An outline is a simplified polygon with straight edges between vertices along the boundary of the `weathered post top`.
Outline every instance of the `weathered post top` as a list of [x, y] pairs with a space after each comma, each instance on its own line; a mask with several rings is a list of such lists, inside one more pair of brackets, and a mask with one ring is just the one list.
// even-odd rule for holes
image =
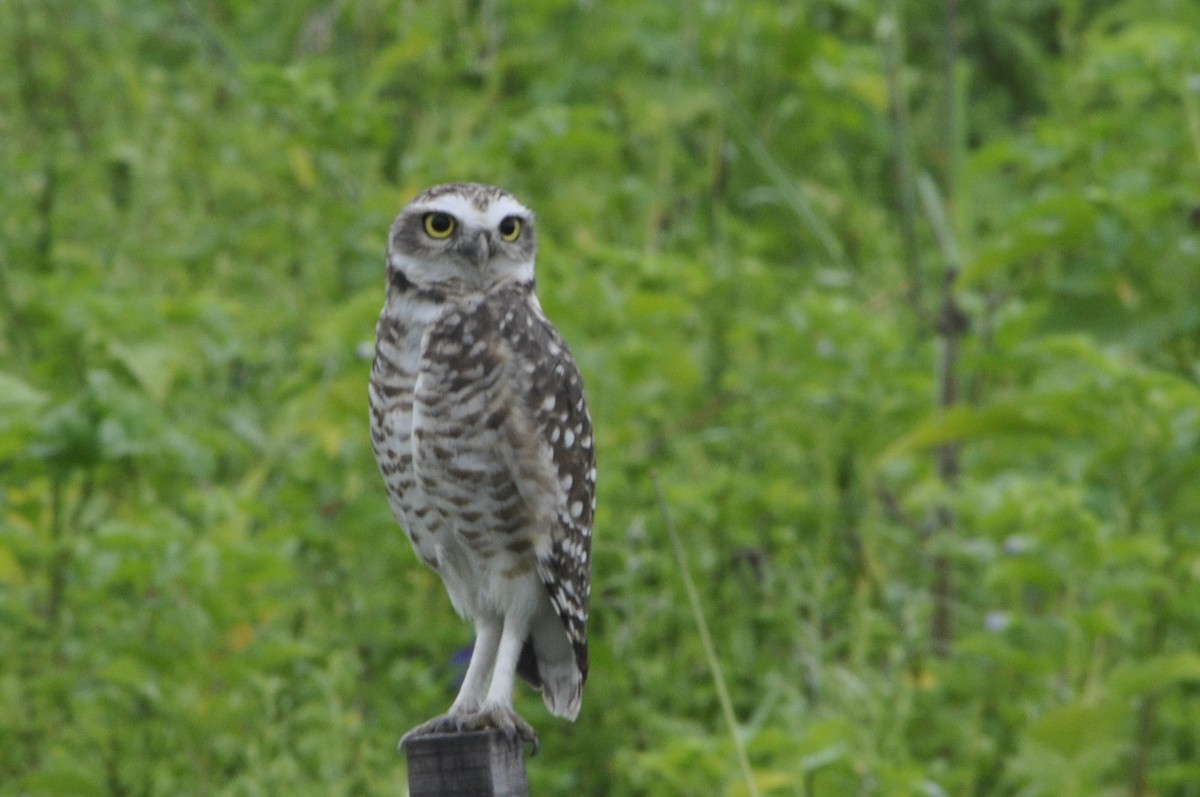
[[435, 734], [409, 738], [404, 746], [408, 767], [408, 780], [411, 797], [529, 797], [524, 762], [524, 746], [519, 739], [494, 730], [453, 734]]

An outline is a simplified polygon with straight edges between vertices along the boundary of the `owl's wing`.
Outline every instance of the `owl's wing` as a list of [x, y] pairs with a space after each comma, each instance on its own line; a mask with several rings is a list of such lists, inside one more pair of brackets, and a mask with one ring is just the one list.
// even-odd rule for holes
[[[501, 302], [502, 312], [498, 312], [498, 327], [513, 383], [519, 386], [519, 395], [513, 396], [514, 409], [504, 438], [511, 451], [518, 484], [540, 525], [550, 533], [535, 546], [536, 570], [573, 646], [577, 666], [585, 679], [588, 669], [586, 630], [590, 590], [591, 544], [595, 497], [595, 450], [591, 421], [578, 367], [564, 341], [543, 313], [532, 291], [515, 285], [508, 289], [519, 294]], [[541, 473], [530, 473], [529, 463]]]

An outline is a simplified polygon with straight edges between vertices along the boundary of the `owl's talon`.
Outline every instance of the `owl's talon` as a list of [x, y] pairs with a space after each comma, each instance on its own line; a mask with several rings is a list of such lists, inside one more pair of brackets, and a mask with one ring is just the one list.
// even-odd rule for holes
[[519, 743], [529, 743], [532, 748], [532, 755], [536, 755], [540, 746], [538, 735], [531, 725], [512, 709], [504, 706], [486, 706], [466, 716], [463, 725], [463, 730], [477, 730], [494, 729], [499, 731], [509, 738], [514, 739]]
[[464, 725], [467, 716], [459, 714], [448, 713], [433, 718], [416, 726], [404, 734], [401, 738], [398, 745], [398, 751], [403, 752], [405, 745], [412, 739], [423, 736], [431, 735], [460, 733], [467, 729]]
[[527, 743], [531, 744], [531, 755], [536, 755], [540, 748], [539, 737], [531, 725], [510, 708], [495, 706], [464, 714], [450, 713], [436, 717], [411, 729], [403, 735], [398, 745], [398, 751], [403, 753], [406, 743], [415, 738], [429, 735], [462, 733], [494, 729], [521, 744]]

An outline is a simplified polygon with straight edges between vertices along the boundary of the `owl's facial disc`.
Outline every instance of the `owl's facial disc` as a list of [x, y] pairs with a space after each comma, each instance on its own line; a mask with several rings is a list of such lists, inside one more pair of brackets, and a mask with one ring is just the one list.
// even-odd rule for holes
[[532, 282], [536, 244], [533, 213], [508, 193], [488, 187], [465, 184], [435, 188], [416, 198], [401, 213], [393, 226], [389, 252], [389, 268], [404, 276], [408, 282], [419, 285], [454, 284], [469, 289], [482, 287], [500, 280], [511, 279], [520, 282]]

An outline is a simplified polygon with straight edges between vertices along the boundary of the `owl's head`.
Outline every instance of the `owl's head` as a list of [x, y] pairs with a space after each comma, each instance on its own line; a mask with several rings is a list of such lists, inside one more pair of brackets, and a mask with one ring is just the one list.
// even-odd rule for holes
[[421, 287], [435, 285], [476, 289], [507, 279], [519, 282], [533, 281], [536, 244], [533, 213], [508, 192], [492, 186], [473, 183], [455, 183], [436, 186], [421, 193], [402, 209], [391, 228], [387, 256], [388, 276]]

